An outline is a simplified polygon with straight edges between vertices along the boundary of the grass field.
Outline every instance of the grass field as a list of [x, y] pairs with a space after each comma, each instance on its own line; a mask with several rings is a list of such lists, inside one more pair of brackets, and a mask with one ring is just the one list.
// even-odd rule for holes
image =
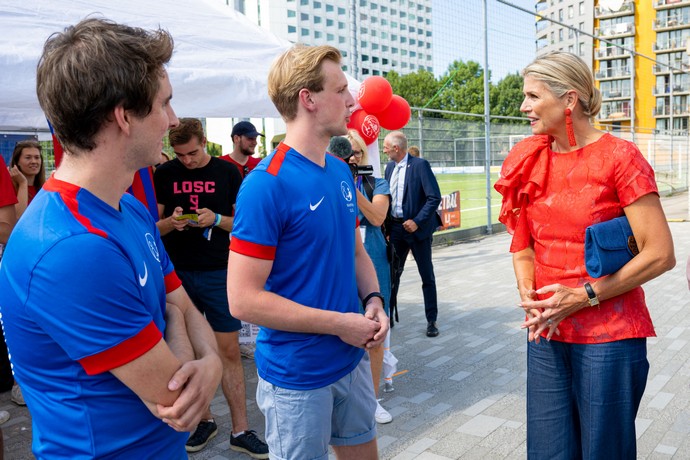
[[[448, 194], [456, 190], [460, 191], [461, 229], [485, 226], [487, 225], [486, 174], [480, 174], [437, 174], [436, 177], [439, 184], [442, 195]], [[491, 174], [491, 211], [492, 223], [498, 222], [497, 218], [501, 202], [501, 196], [493, 189], [493, 185], [498, 178], [498, 174]]]

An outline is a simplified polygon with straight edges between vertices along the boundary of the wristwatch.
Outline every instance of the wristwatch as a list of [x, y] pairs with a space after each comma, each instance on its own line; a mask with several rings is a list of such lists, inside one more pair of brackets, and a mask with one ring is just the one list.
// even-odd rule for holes
[[589, 304], [591, 306], [599, 306], [600, 302], [598, 297], [594, 291], [590, 283], [586, 282], [583, 285], [587, 293]]

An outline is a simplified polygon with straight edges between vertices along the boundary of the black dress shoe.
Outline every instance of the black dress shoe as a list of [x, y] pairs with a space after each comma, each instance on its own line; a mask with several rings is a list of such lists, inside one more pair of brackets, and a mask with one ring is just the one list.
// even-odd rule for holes
[[429, 322], [427, 326], [427, 329], [426, 333], [427, 337], [435, 337], [439, 335], [439, 331], [437, 327], [436, 326], [436, 322]]

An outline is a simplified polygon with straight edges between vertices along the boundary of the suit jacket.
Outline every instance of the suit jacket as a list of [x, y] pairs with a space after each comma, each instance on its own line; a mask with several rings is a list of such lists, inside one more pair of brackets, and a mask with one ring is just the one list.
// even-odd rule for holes
[[[440, 224], [438, 217], [437, 210], [441, 200], [441, 193], [436, 179], [428, 162], [424, 159], [408, 155], [405, 171], [404, 188], [402, 202], [403, 216], [404, 220], [413, 219], [419, 228], [412, 235], [417, 239], [429, 238]], [[396, 162], [390, 161], [385, 167], [385, 178], [389, 182]]]

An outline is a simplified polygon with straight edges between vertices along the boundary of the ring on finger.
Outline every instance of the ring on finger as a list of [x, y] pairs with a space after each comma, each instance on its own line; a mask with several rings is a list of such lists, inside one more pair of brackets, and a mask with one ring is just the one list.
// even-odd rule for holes
[[546, 322], [549, 326], [553, 325], [553, 320], [549, 318], [549, 320], [548, 318]]

